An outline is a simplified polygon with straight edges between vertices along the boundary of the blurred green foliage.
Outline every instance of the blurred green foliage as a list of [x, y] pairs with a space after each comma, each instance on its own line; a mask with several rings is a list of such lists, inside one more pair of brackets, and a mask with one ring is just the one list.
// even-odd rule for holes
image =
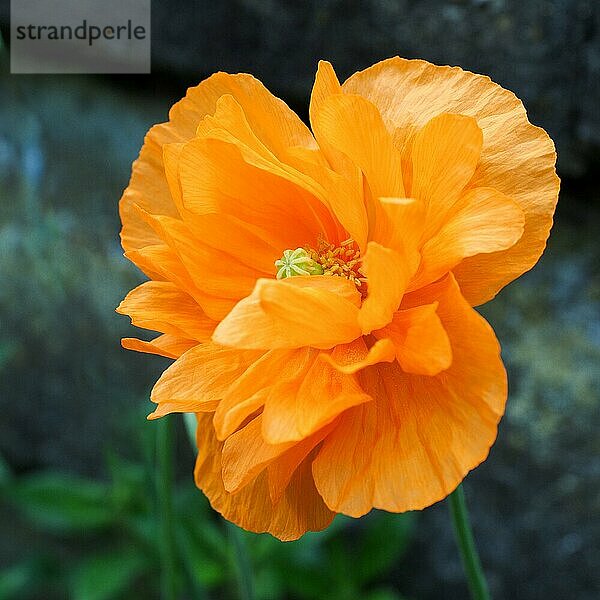
[[[152, 434], [156, 428], [149, 425], [138, 441], [138, 455], [133, 462], [112, 454], [106, 463], [111, 477], [105, 481], [78, 477], [58, 471], [42, 471], [12, 478], [6, 468], [1, 480], [0, 499], [18, 511], [19, 517], [50, 540], [71, 548], [73, 555], [54, 552], [52, 544], [35, 549], [30, 555], [0, 572], [0, 599], [22, 598], [69, 598], [75, 600], [145, 599], [158, 597], [160, 569], [158, 521]], [[338, 517], [330, 528], [320, 533], [306, 535], [298, 541], [284, 544], [266, 534], [241, 533], [251, 563], [257, 600], [296, 598], [302, 600], [349, 600], [360, 598], [371, 600], [401, 600], [402, 596], [390, 587], [387, 576], [406, 551], [412, 537], [415, 516], [410, 513], [403, 515], [375, 512], [361, 521]], [[224, 523], [212, 510], [203, 496], [187, 478], [177, 484], [174, 495], [177, 582], [180, 598], [237, 598], [235, 551]]]

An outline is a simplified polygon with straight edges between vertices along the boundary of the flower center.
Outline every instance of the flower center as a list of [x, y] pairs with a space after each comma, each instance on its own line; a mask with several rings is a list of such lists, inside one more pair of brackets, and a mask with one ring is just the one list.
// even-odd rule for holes
[[300, 248], [293, 250], [285, 250], [282, 257], [274, 262], [277, 269], [277, 279], [301, 275], [330, 275], [343, 277], [353, 282], [359, 289], [367, 283], [360, 270], [361, 261], [359, 249], [353, 239], [349, 239], [336, 246], [320, 238], [316, 250], [310, 247]]

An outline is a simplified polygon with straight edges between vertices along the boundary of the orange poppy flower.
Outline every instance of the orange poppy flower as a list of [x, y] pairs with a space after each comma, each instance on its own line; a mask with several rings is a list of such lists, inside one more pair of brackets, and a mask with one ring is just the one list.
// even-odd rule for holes
[[452, 492], [468, 472], [484, 460], [495, 439], [507, 396], [507, 380], [494, 331], [472, 307], [483, 303], [538, 261], [548, 236], [559, 189], [553, 144], [545, 132], [529, 123], [521, 101], [486, 77], [417, 60], [392, 58], [355, 74], [341, 86], [329, 62], [320, 62], [310, 102], [311, 130], [281, 101], [250, 75], [217, 73], [189, 91], [170, 111], [168, 122], [150, 129], [120, 204], [124, 253], [151, 279], [129, 293], [117, 311], [129, 315], [134, 325], [162, 333], [152, 341], [123, 339], [124, 347], [176, 359], [155, 384], [151, 397], [158, 405], [150, 419], [172, 412], [195, 412], [198, 420], [196, 481], [217, 511], [244, 528], [289, 540], [326, 527], [337, 512], [357, 517], [375, 508], [398, 512], [425, 508]]

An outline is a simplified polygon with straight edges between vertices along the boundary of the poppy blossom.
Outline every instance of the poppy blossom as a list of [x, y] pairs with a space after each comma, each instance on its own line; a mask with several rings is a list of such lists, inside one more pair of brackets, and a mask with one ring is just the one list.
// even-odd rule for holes
[[150, 419], [174, 412], [196, 412], [198, 455], [194, 479], [216, 510], [243, 528], [289, 540], [326, 527], [337, 512], [358, 517], [375, 508], [396, 512], [421, 509], [443, 499], [489, 454], [507, 398], [507, 379], [494, 331], [473, 307], [482, 304], [536, 263], [546, 245], [558, 193], [554, 145], [544, 130], [530, 124], [520, 100], [487, 77], [422, 61], [392, 58], [358, 72], [341, 85], [330, 63], [320, 62], [310, 101], [310, 127], [251, 75], [217, 73], [193, 88], [170, 110], [168, 122], [150, 128], [120, 204], [124, 252], [150, 279], [129, 293], [117, 310], [139, 327], [161, 332], [154, 340], [123, 339], [123, 347], [176, 359], [155, 384], [150, 398], [158, 405]]

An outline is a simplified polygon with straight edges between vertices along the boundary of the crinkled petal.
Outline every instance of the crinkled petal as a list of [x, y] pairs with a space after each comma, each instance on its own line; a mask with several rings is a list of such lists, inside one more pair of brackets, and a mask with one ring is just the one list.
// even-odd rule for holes
[[[324, 205], [305, 186], [307, 179], [291, 178], [290, 173], [279, 168], [265, 159], [246, 150], [247, 157], [241, 145], [210, 138], [196, 138], [186, 145], [180, 159], [180, 175], [183, 193], [183, 201], [185, 208], [197, 214], [215, 213], [236, 217], [271, 239], [276, 247], [282, 249], [301, 246], [308, 244], [314, 245], [320, 234], [326, 236], [334, 226]], [[325, 195], [325, 191], [319, 188], [319, 193]]]
[[156, 418], [172, 412], [213, 412], [220, 400], [235, 381], [256, 360], [262, 356], [260, 352], [223, 348], [209, 342], [196, 346], [184, 354], [163, 373], [152, 390], [151, 400], [159, 405], [149, 418]]
[[216, 321], [220, 320], [235, 306], [235, 300], [210, 296], [199, 289], [194, 283], [189, 273], [182, 263], [180, 256], [170, 247], [166, 244], [157, 244], [126, 252], [125, 256], [146, 273], [156, 270], [159, 279], [174, 283], [177, 288], [191, 296], [204, 311], [209, 318]]
[[377, 242], [402, 254], [408, 251], [418, 250], [425, 229], [426, 205], [424, 201], [420, 201], [413, 198], [402, 198], [382, 197], [378, 199], [381, 209], [380, 217], [374, 238]]
[[492, 329], [464, 300], [454, 280], [450, 277], [411, 298], [416, 304], [439, 300], [438, 314], [452, 345], [453, 363], [448, 369], [433, 377], [406, 374], [397, 363], [376, 365], [359, 372], [359, 378], [364, 389], [375, 400], [353, 408], [342, 414], [335, 430], [325, 439], [312, 467], [317, 488], [331, 510], [357, 517], [374, 507], [394, 512], [421, 509], [445, 497], [457, 486], [467, 473], [485, 459], [496, 436], [498, 422], [503, 412], [507, 393], [506, 374], [499, 355], [499, 347]]
[[149, 220], [165, 242], [172, 248], [189, 274], [194, 285], [208, 295], [223, 298], [238, 300], [249, 294], [261, 272], [240, 262], [233, 256], [203, 243], [202, 239], [198, 238], [186, 223], [182, 220], [163, 216], [154, 216], [147, 214]]
[[309, 112], [310, 120], [313, 127], [318, 113], [329, 96], [342, 93], [341, 86], [331, 63], [320, 59], [318, 66], [311, 94]]
[[[277, 444], [304, 439], [331, 422], [342, 412], [353, 406], [370, 401], [370, 397], [364, 393], [354, 376], [345, 374], [317, 356], [312, 362], [307, 364], [304, 372], [294, 380], [282, 381], [274, 386], [266, 401], [263, 413], [262, 432], [266, 443]], [[332, 353], [334, 362], [337, 357], [343, 358], [344, 350], [335, 348]]]
[[335, 353], [321, 353], [320, 358], [326, 361], [338, 371], [345, 374], [353, 374], [369, 366], [382, 362], [391, 362], [395, 360], [396, 356], [395, 347], [391, 339], [378, 339], [368, 350], [363, 338], [359, 338], [350, 344], [340, 345], [336, 347]]
[[291, 109], [282, 101], [274, 96], [256, 78], [245, 74], [231, 75], [224, 73], [216, 73], [195, 87], [188, 89], [187, 96], [174, 105], [169, 112], [169, 122], [154, 126], [148, 133], [138, 158], [133, 164], [130, 182], [120, 202], [120, 212], [123, 228], [121, 235], [124, 249], [128, 251], [157, 243], [156, 233], [136, 213], [132, 206], [139, 205], [152, 214], [160, 214], [176, 217], [178, 213], [167, 183], [163, 159], [163, 147], [167, 144], [186, 142], [193, 138], [201, 119], [215, 112], [218, 99], [225, 95], [231, 95], [243, 108], [253, 129], [264, 144], [276, 154], [285, 152], [289, 146], [315, 147], [314, 139], [308, 129]]
[[417, 267], [418, 255], [414, 252], [407, 252], [403, 256], [394, 250], [382, 246], [376, 242], [369, 242], [363, 260], [361, 271], [366, 276], [368, 283], [367, 298], [363, 301], [358, 318], [363, 333], [367, 334], [376, 329], [380, 329], [390, 322], [394, 313], [398, 308], [409, 281]]
[[373, 333], [376, 337], [381, 338], [380, 342], [387, 341], [393, 344], [395, 356], [403, 370], [409, 373], [427, 375], [435, 375], [450, 367], [452, 360], [452, 351], [450, 341], [442, 323], [436, 312], [438, 303], [433, 303], [397, 311], [394, 315], [392, 322], [384, 328]]
[[310, 455], [316, 452], [316, 447], [337, 425], [337, 419], [310, 436], [294, 444], [275, 460], [270, 463], [267, 467], [269, 489], [272, 502], [274, 503], [278, 502], [288, 485], [295, 472], [306, 460]]
[[288, 350], [270, 350], [257, 360], [230, 386], [216, 410], [214, 418], [214, 425], [218, 439], [223, 440], [236, 431], [241, 424], [256, 411], [263, 406], [273, 387], [284, 382], [293, 381], [300, 377], [315, 359], [317, 351], [307, 347]]
[[553, 144], [545, 131], [530, 124], [522, 104], [514, 94], [491, 81], [488, 77], [474, 74], [455, 67], [436, 66], [424, 61], [403, 59], [396, 57], [379, 63], [352, 76], [343, 86], [345, 92], [362, 95], [378, 107], [389, 130], [394, 132], [397, 145], [401, 147], [414, 128], [422, 127], [432, 118], [444, 112], [461, 114], [475, 118], [483, 133], [484, 142], [479, 163], [470, 186], [495, 188], [519, 204], [525, 215], [525, 232], [514, 247], [496, 253], [476, 255], [463, 261], [454, 271], [463, 293], [472, 305], [481, 304], [490, 299], [505, 285], [533, 266], [543, 251], [550, 228], [559, 190], [559, 182], [555, 169], [556, 155]]
[[511, 247], [522, 237], [524, 225], [524, 214], [518, 204], [492, 188], [474, 188], [465, 193], [458, 203], [460, 206], [453, 212], [435, 236], [427, 241], [420, 252], [422, 256], [419, 270], [410, 285], [411, 289], [419, 288], [438, 279], [454, 268], [465, 258], [479, 254], [500, 251]]
[[265, 442], [261, 434], [262, 424], [262, 415], [259, 415], [238, 431], [229, 436], [224, 444], [222, 454], [222, 471], [223, 483], [226, 491], [232, 493], [236, 492], [255, 479], [258, 474], [266, 468], [266, 466], [294, 445], [294, 442], [279, 444], [270, 444]]
[[[355, 287], [353, 283], [340, 277], [314, 276], [306, 278], [294, 277], [280, 280], [259, 279], [251, 295], [239, 302], [214, 331], [213, 340], [222, 345], [253, 349], [296, 348], [304, 346], [327, 348], [356, 339], [361, 333], [358, 324], [358, 307], [336, 291], [342, 287], [348, 290]], [[331, 281], [331, 291], [318, 285]], [[318, 284], [314, 287], [306, 284], [306, 280], [317, 280]]]
[[416, 134], [412, 144], [412, 187], [409, 195], [425, 202], [427, 207], [424, 238], [428, 239], [438, 231], [445, 221], [466, 186], [474, 174], [481, 152], [483, 137], [475, 119], [461, 115], [449, 114], [442, 114], [433, 118]]
[[217, 323], [207, 317], [194, 299], [171, 283], [162, 281], [150, 281], [142, 284], [129, 293], [116, 310], [118, 313], [130, 316], [132, 324], [139, 327], [171, 334], [178, 337], [205, 341], [210, 339]]
[[316, 490], [311, 473], [311, 456], [307, 457], [295, 470], [286, 487], [274, 503], [271, 499], [267, 470], [260, 473], [253, 482], [234, 494], [228, 493], [224, 488], [222, 472], [222, 443], [215, 438], [210, 415], [198, 415], [198, 457], [195, 470], [196, 485], [205, 493], [214, 509], [221, 513], [225, 518], [248, 530], [255, 532], [268, 532], [283, 541], [297, 539], [306, 532], [322, 530], [330, 524], [334, 515], [326, 506]]
[[169, 358], [176, 359], [188, 350], [197, 345], [198, 341], [175, 336], [170, 334], [163, 334], [150, 341], [141, 340], [136, 338], [123, 338], [121, 341], [123, 348], [135, 351], [163, 356]]
[[405, 192], [402, 180], [401, 159], [400, 152], [394, 147], [391, 135], [386, 128], [376, 107], [365, 99], [359, 96], [340, 93], [326, 97], [314, 116], [316, 131], [320, 131], [320, 136], [326, 139], [328, 144], [344, 154], [363, 172], [373, 196], [404, 197]]

